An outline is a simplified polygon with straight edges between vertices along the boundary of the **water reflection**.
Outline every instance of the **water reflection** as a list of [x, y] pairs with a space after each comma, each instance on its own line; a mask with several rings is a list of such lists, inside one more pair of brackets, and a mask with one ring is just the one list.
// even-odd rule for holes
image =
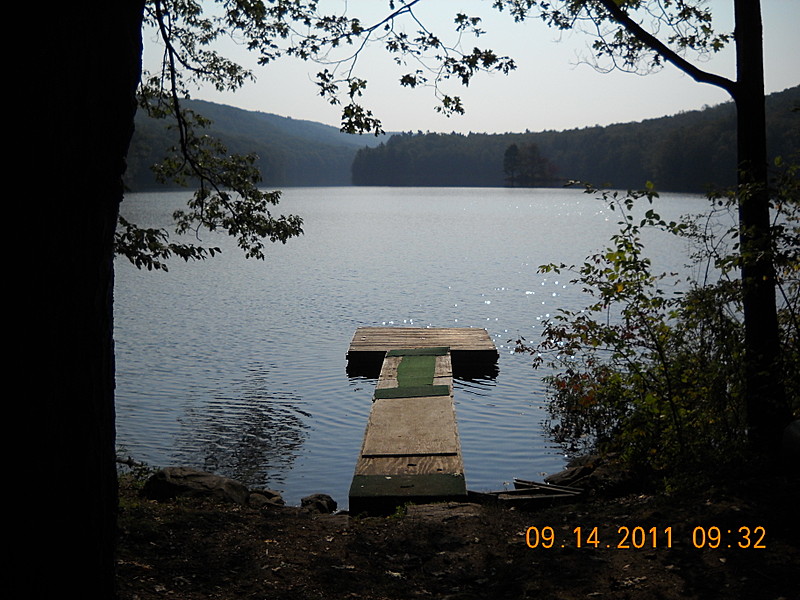
[[206, 470], [231, 476], [250, 486], [266, 486], [281, 489], [307, 437], [311, 415], [302, 409], [303, 401], [297, 394], [287, 391], [276, 391], [270, 381], [268, 370], [251, 368], [247, 373], [237, 396], [217, 395], [208, 402], [188, 411], [176, 444], [185, 453], [188, 462]]
[[[495, 356], [480, 356], [471, 358], [470, 354], [482, 354], [484, 353], [464, 352], [453, 351], [452, 356], [452, 369], [454, 379], [461, 379], [465, 381], [489, 381], [496, 380], [499, 374], [499, 367]], [[363, 379], [376, 380], [379, 376], [385, 354], [384, 352], [359, 352], [356, 357], [349, 359], [346, 366], [346, 374], [351, 380]]]
[[454, 390], [460, 390], [479, 397], [488, 397], [493, 393], [492, 390], [497, 386], [497, 376], [500, 370], [495, 366], [494, 372], [492, 376], [478, 377], [480, 376], [462, 377], [454, 377]]

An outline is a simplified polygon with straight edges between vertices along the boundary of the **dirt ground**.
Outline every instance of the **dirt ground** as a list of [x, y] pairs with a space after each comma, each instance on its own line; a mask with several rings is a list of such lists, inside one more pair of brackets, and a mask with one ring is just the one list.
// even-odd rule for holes
[[[398, 599], [433, 598], [453, 600], [523, 598], [558, 599], [616, 598], [679, 599], [800, 599], [800, 484], [797, 477], [777, 468], [772, 474], [759, 473], [729, 485], [716, 485], [670, 497], [634, 494], [617, 497], [592, 497], [570, 504], [528, 511], [467, 504], [412, 506], [388, 518], [358, 518], [343, 514], [315, 515], [295, 507], [257, 509], [207, 500], [181, 499], [161, 503], [142, 499], [128, 480], [122, 479], [118, 571], [119, 594], [123, 600], [176, 599]], [[577, 547], [577, 527], [581, 527], [581, 548]]]

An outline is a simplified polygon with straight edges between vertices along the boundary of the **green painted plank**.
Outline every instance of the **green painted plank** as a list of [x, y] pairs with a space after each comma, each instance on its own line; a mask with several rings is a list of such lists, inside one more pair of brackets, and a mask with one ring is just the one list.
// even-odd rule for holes
[[428, 355], [437, 356], [441, 356], [446, 355], [449, 350], [449, 347], [428, 347], [424, 348], [404, 349], [394, 349], [387, 352], [386, 356], [424, 356]]
[[413, 355], [402, 357], [397, 369], [397, 377], [398, 387], [411, 387], [431, 385], [434, 377], [437, 357], [432, 355]]
[[357, 475], [353, 478], [349, 494], [351, 499], [355, 497], [368, 498], [375, 498], [384, 497], [444, 499], [467, 495], [464, 473], [457, 474], [431, 474], [397, 475], [388, 476], [382, 475]]
[[376, 389], [374, 395], [374, 399], [388, 399], [442, 396], [450, 394], [450, 386], [446, 385], [424, 385], [420, 386], [415, 386], [391, 388], [386, 388]]

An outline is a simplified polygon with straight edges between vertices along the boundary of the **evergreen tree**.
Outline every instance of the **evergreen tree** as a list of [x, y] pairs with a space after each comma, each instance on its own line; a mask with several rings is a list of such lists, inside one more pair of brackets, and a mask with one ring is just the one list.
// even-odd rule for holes
[[517, 144], [511, 144], [506, 150], [504, 156], [504, 172], [506, 175], [506, 179], [511, 187], [515, 187], [518, 180], [518, 174], [520, 167], [520, 152]]

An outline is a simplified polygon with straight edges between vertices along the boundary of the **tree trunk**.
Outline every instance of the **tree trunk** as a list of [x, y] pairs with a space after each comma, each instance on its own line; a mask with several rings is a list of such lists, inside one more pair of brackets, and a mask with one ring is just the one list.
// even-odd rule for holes
[[737, 79], [734, 97], [738, 116], [738, 165], [740, 242], [745, 334], [745, 389], [750, 440], [759, 448], [768, 448], [779, 444], [781, 429], [788, 421], [789, 414], [781, 378], [779, 330], [776, 303], [776, 283], [770, 237], [770, 222], [764, 93], [762, 22], [759, 2], [755, 0], [735, 0]]
[[25, 97], [30, 97], [35, 120], [31, 137], [42, 167], [39, 179], [29, 182], [27, 193], [36, 212], [35, 273], [45, 309], [36, 313], [36, 369], [40, 376], [33, 381], [37, 449], [46, 457], [36, 488], [50, 500], [35, 522], [45, 530], [40, 537], [30, 534], [38, 548], [34, 557], [36, 572], [24, 596], [45, 598], [76, 594], [85, 598], [115, 598], [115, 555], [117, 488], [115, 457], [113, 311], [113, 238], [123, 190], [122, 177], [135, 114], [135, 90], [141, 75], [141, 35], [144, 0], [91, 1], [49, 4], [32, 48], [32, 84]]

